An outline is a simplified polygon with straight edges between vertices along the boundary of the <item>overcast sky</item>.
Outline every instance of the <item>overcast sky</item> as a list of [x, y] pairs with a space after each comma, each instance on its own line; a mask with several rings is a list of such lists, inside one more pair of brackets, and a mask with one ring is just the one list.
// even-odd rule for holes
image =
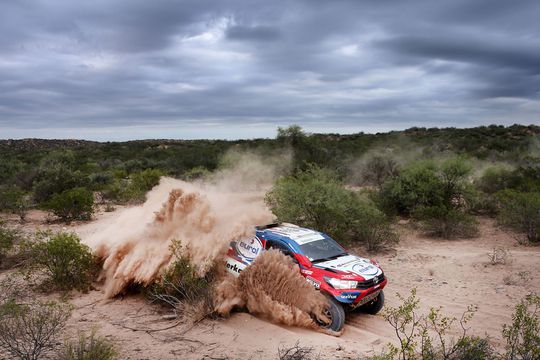
[[119, 140], [149, 138], [230, 138], [273, 137], [277, 127], [295, 123], [315, 132], [378, 132], [415, 126], [466, 127], [487, 124], [540, 124], [540, 1], [477, 0], [421, 1], [301, 0], [187, 1], [135, 0], [0, 0], [0, 138], [80, 138], [102, 140]]

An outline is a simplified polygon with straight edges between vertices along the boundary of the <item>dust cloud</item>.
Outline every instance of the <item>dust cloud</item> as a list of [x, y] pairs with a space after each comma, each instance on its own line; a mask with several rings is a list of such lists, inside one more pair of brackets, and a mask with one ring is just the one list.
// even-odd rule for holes
[[223, 255], [231, 241], [254, 235], [254, 225], [272, 222], [273, 216], [264, 204], [264, 194], [271, 186], [276, 177], [284, 172], [291, 158], [284, 153], [277, 158], [263, 157], [257, 154], [233, 152], [225, 155], [226, 163], [206, 181], [187, 182], [169, 178], [162, 178], [159, 184], [148, 193], [144, 204], [123, 210], [115, 219], [113, 223], [106, 224], [99, 230], [83, 239], [104, 262], [101, 276], [105, 283], [105, 293], [107, 297], [112, 297], [121, 293], [131, 283], [147, 285], [154, 281], [161, 271], [171, 263], [172, 256], [169, 248], [173, 240], [178, 240], [189, 250], [191, 258], [201, 274], [218, 258]]
[[334, 335], [341, 335], [339, 333], [324, 329], [318, 325], [315, 318], [327, 324], [329, 320], [325, 314], [328, 304], [327, 298], [309, 284], [299, 272], [296, 264], [289, 258], [277, 250], [269, 250], [259, 255], [252, 265], [243, 270], [237, 278], [231, 276], [221, 282], [216, 289], [216, 311], [223, 316], [227, 316], [235, 307], [245, 308], [251, 313], [276, 322], [291, 326], [299, 326], [312, 329]]
[[[110, 298], [122, 293], [131, 284], [149, 285], [157, 279], [162, 271], [174, 261], [170, 246], [173, 240], [180, 240], [201, 276], [217, 261], [222, 261], [231, 241], [254, 236], [254, 225], [272, 222], [273, 216], [264, 204], [264, 195], [279, 175], [285, 173], [291, 157], [284, 153], [278, 158], [264, 158], [259, 155], [233, 152], [224, 156], [225, 165], [203, 181], [187, 182], [169, 178], [162, 178], [159, 184], [147, 194], [146, 202], [140, 206], [125, 209], [112, 222], [83, 239], [104, 262], [101, 277], [104, 282], [105, 295]], [[322, 329], [314, 319], [329, 321], [324, 312], [328, 305], [327, 299], [306, 282], [291, 259], [276, 251], [268, 251], [263, 254], [237, 278], [225, 273], [217, 281], [214, 303], [218, 314], [227, 315], [237, 306], [246, 309], [251, 313], [282, 324], [306, 327], [337, 335]]]

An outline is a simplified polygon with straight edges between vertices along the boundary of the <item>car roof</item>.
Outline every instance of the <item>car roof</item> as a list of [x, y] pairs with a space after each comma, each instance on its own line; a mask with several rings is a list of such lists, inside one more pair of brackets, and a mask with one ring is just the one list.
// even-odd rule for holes
[[256, 227], [257, 236], [263, 239], [270, 240], [280, 241], [290, 245], [295, 249], [299, 251], [299, 246], [314, 241], [321, 240], [325, 238], [324, 234], [314, 230], [300, 227], [290, 224], [271, 224], [266, 226]]

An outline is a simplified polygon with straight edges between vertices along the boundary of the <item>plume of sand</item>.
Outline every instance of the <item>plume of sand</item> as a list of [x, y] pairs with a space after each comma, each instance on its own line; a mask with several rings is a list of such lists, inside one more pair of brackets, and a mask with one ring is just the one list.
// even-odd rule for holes
[[238, 278], [228, 277], [217, 286], [215, 303], [217, 312], [225, 317], [236, 307], [246, 308], [249, 312], [275, 322], [291, 326], [300, 326], [335, 335], [341, 334], [324, 329], [318, 325], [315, 319], [325, 322], [330, 321], [324, 313], [328, 306], [328, 299], [318, 291], [313, 288], [298, 271], [298, 266], [294, 264], [291, 258], [284, 255], [277, 250], [270, 250], [260, 254], [253, 263], [241, 272]]
[[162, 178], [159, 185], [147, 194], [147, 200], [142, 206], [131, 208], [120, 214], [114, 223], [83, 240], [94, 249], [95, 253], [104, 260], [102, 277], [105, 281], [105, 291], [107, 298], [121, 293], [131, 282], [146, 285], [154, 281], [159, 274], [171, 261], [170, 243], [174, 239], [179, 240], [190, 249], [190, 254], [201, 273], [225, 251], [230, 241], [252, 236], [254, 225], [272, 221], [271, 213], [265, 208], [262, 199], [262, 194], [253, 192], [237, 192], [225, 191], [217, 185], [192, 184], [169, 178]]

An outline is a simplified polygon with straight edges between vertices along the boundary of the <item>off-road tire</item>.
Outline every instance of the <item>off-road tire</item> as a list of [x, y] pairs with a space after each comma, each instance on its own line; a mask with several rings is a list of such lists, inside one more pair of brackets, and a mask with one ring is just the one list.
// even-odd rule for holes
[[345, 322], [345, 312], [343, 306], [335, 300], [329, 297], [329, 306], [327, 310], [327, 315], [332, 321], [328, 324], [323, 324], [318, 322], [323, 328], [338, 332], [342, 330], [344, 326]]
[[362, 312], [374, 315], [376, 314], [383, 308], [385, 300], [384, 293], [382, 290], [377, 297], [372, 301], [360, 307], [360, 309]]

